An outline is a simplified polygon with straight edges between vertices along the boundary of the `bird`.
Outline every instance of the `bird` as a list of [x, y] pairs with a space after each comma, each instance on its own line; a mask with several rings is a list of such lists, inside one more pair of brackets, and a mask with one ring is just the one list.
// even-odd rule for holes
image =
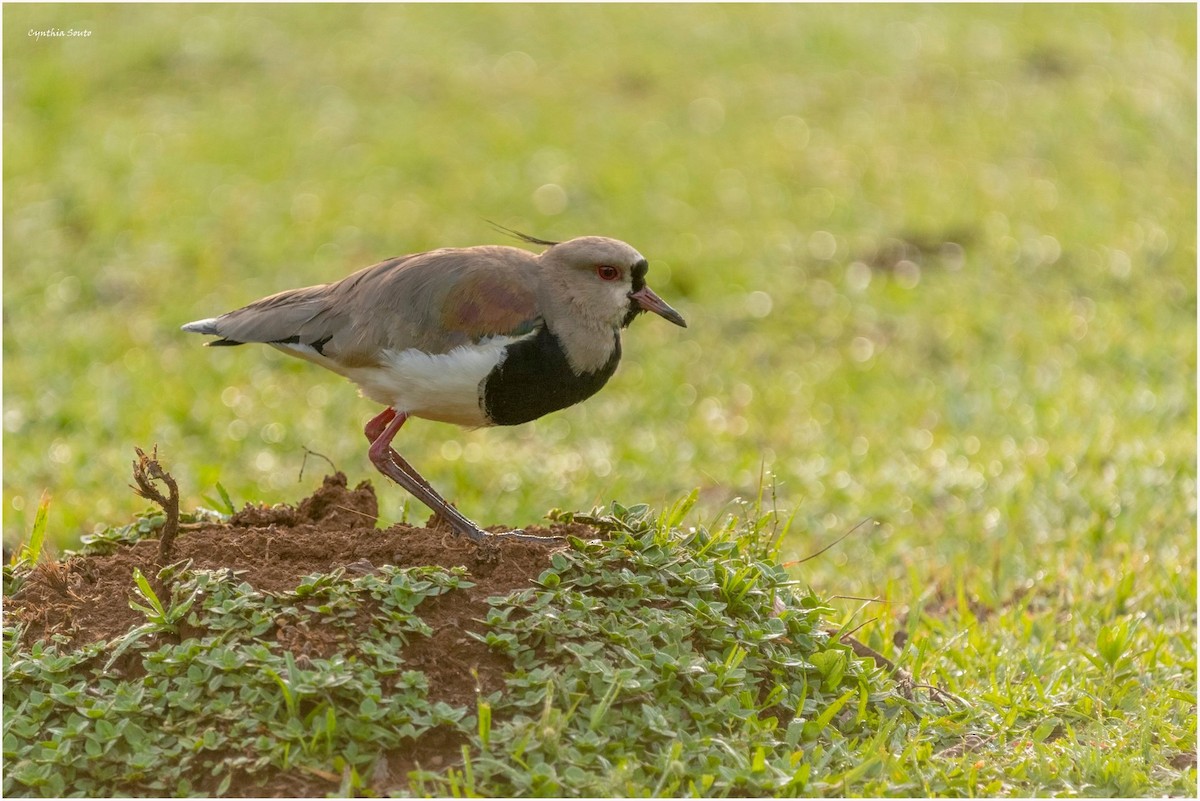
[[545, 248], [539, 253], [507, 245], [442, 248], [388, 259], [334, 282], [279, 292], [219, 316], [193, 321], [180, 327], [186, 332], [220, 337], [204, 344], [225, 347], [259, 342], [337, 373], [357, 385], [361, 395], [386, 407], [364, 425], [370, 462], [382, 473], [440, 515], [457, 534], [479, 543], [496, 536], [527, 536], [520, 530], [488, 533], [449, 503], [391, 445], [404, 422], [414, 417], [472, 428], [519, 425], [585, 400], [601, 389], [614, 374], [622, 354], [621, 333], [641, 313], [650, 312], [686, 329], [687, 321], [646, 284], [648, 261], [629, 243], [602, 236], [583, 236], [557, 242], [495, 226], [525, 243]]

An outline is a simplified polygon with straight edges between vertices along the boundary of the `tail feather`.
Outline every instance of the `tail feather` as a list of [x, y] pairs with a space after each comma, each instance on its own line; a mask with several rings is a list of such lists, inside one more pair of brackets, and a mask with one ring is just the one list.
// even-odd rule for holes
[[181, 330], [186, 332], [210, 335], [219, 335], [217, 324], [217, 318], [207, 318], [200, 320], [194, 321], [181, 326]]
[[[217, 323], [219, 318], [208, 318], [192, 322], [182, 325], [180, 329], [186, 332], [217, 336], [222, 336]], [[207, 346], [232, 346], [245, 344], [241, 341], [236, 340], [226, 337], [204, 343]]]

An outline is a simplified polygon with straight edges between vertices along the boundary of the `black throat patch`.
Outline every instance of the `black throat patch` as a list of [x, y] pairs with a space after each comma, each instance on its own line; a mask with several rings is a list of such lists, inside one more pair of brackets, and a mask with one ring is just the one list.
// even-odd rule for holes
[[647, 260], [643, 258], [634, 264], [631, 269], [632, 291], [636, 292], [645, 287], [646, 283], [645, 279], [648, 269], [648, 264]]
[[535, 335], [509, 346], [505, 358], [484, 380], [481, 392], [482, 409], [493, 425], [517, 425], [578, 403], [596, 393], [615, 372], [621, 353], [619, 333], [614, 332], [614, 346], [610, 358], [598, 371], [578, 375], [572, 370], [560, 341], [546, 326]]
[[[645, 277], [648, 270], [648, 264], [647, 260], [643, 258], [634, 264], [631, 270], [631, 281], [632, 285], [631, 292], [638, 292], [646, 286], [646, 282]], [[622, 322], [621, 327], [628, 327], [635, 318], [644, 311], [635, 301], [631, 299], [628, 311]]]

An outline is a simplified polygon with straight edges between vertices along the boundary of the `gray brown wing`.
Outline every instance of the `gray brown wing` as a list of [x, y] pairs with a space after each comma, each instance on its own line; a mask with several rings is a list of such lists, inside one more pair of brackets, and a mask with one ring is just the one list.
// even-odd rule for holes
[[491, 335], [519, 335], [533, 329], [540, 317], [535, 288], [537, 263], [529, 252], [508, 247], [483, 247], [464, 249], [445, 249], [393, 259], [364, 269], [336, 283], [280, 292], [188, 330], [219, 335], [224, 339], [211, 344], [236, 344], [252, 342], [305, 345], [347, 367], [374, 364], [380, 351], [418, 348], [433, 355]]

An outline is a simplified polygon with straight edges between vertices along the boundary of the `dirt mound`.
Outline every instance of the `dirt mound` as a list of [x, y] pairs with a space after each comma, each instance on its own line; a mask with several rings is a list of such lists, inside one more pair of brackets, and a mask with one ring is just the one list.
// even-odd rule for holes
[[[511, 663], [469, 634], [482, 631], [488, 598], [528, 586], [549, 564], [551, 555], [567, 535], [592, 539], [598, 533], [581, 523], [526, 527], [527, 533], [548, 538], [545, 542], [502, 537], [478, 544], [454, 534], [435, 516], [425, 528], [399, 524], [376, 530], [377, 500], [369, 481], [350, 489], [343, 473], [327, 477], [318, 491], [295, 506], [248, 506], [224, 523], [181, 524], [169, 561], [191, 560], [193, 568], [233, 571], [237, 578], [266, 593], [285, 592], [296, 588], [304, 577], [344, 569], [349, 576], [371, 573], [383, 565], [465, 567], [473, 584], [422, 603], [421, 614], [434, 633], [407, 644], [402, 658], [429, 677], [430, 697], [455, 705], [474, 705], [477, 693], [500, 689]], [[144, 622], [143, 615], [128, 605], [134, 594], [133, 570], [137, 567], [160, 593], [170, 593], [154, 578], [161, 568], [158, 539], [148, 539], [121, 546], [109, 555], [76, 555], [60, 562], [45, 562], [37, 566], [17, 593], [5, 600], [7, 623], [23, 622], [22, 646], [54, 638], [71, 647], [117, 638]], [[264, 635], [298, 656], [327, 657], [344, 645], [345, 630], [281, 625]], [[409, 754], [395, 765], [400, 776], [416, 754]], [[453, 758], [460, 744], [450, 741], [445, 749]], [[436, 754], [424, 754], [427, 761], [440, 762]]]
[[[762, 797], [820, 788], [797, 782], [796, 750], [827, 726], [850, 727], [837, 736], [869, 736], [857, 721], [833, 717], [853, 693], [879, 710], [894, 691], [861, 690], [873, 674], [823, 621], [824, 603], [812, 591], [803, 592], [774, 559], [771, 534], [757, 527], [683, 530], [639, 504], [564, 516], [577, 522], [526, 529], [540, 540], [496, 537], [477, 544], [456, 536], [435, 518], [429, 526], [376, 529], [377, 503], [370, 484], [350, 488], [339, 474], [295, 506], [250, 507], [222, 522], [178, 513], [178, 488], [153, 455], [140, 452], [133, 468], [137, 491], [164, 511], [93, 535], [81, 554], [31, 567], [28, 558], [5, 568], [5, 795], [113, 797], [394, 795], [400, 794], [592, 797], [630, 788], [660, 788], [665, 795], [705, 793], [695, 778], [707, 774], [725, 794]], [[748, 772], [747, 753], [771, 767]]]
[[[377, 499], [369, 481], [349, 490], [344, 474], [326, 477], [320, 489], [294, 507], [289, 505], [270, 507], [248, 505], [225, 523], [184, 524], [174, 547], [172, 561], [191, 559], [195, 568], [230, 570], [257, 589], [273, 593], [294, 588], [302, 577], [343, 567], [353, 573], [366, 573], [381, 565], [467, 567], [474, 585], [462, 612], [483, 612], [482, 600], [526, 585], [545, 568], [550, 550], [566, 535], [593, 537], [597, 532], [579, 523], [527, 527], [527, 533], [548, 538], [545, 543], [523, 539], [501, 538], [480, 545], [452, 533], [434, 516], [426, 528], [398, 524], [382, 530], [376, 529]], [[73, 646], [121, 635], [142, 620], [141, 614], [130, 608], [133, 567], [150, 577], [159, 571], [157, 540], [142, 540], [107, 556], [74, 556], [63, 562], [41, 563], [17, 594], [9, 599], [7, 614], [27, 623], [26, 642], [48, 639], [53, 634], [65, 634]]]

